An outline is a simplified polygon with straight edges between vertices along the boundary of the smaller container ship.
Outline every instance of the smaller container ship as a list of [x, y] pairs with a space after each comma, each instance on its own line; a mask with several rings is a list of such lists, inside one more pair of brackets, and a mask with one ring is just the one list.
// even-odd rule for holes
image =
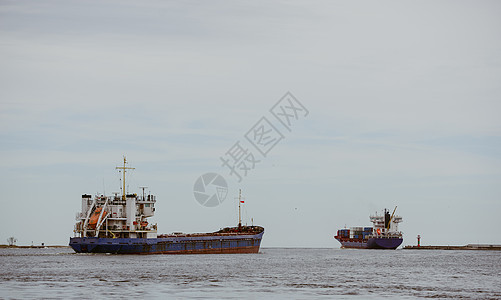
[[398, 229], [398, 225], [402, 220], [401, 216], [396, 216], [395, 213], [397, 207], [396, 206], [391, 216], [389, 212], [386, 208], [382, 215], [375, 214], [370, 216], [370, 220], [374, 225], [371, 227], [352, 227], [348, 229], [341, 229], [337, 231], [337, 235], [333, 237], [340, 242], [343, 248], [381, 249], [396, 249], [403, 241], [403, 235]]
[[124, 156], [123, 166], [117, 167], [123, 174], [123, 183], [122, 196], [117, 193], [113, 196], [98, 195], [94, 197], [86, 194], [82, 195], [82, 211], [76, 215], [77, 222], [74, 231], [75, 236], [70, 238], [69, 245], [78, 253], [144, 254], [209, 254], [232, 253], [258, 253], [265, 228], [258, 226], [242, 226], [240, 210], [242, 201], [240, 190], [239, 197], [239, 214], [238, 227], [227, 227], [215, 232], [207, 233], [187, 233], [157, 234], [157, 225], [148, 223], [148, 218], [153, 216], [155, 211], [156, 197], [150, 194], [145, 195], [144, 188], [142, 195], [125, 193], [125, 175], [127, 170], [135, 169], [126, 166], [127, 162]]

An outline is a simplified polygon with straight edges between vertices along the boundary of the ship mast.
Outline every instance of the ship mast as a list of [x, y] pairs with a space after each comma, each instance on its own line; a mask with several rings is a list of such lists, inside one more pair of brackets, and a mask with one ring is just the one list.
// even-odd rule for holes
[[126, 167], [126, 162], [127, 164], [126, 157], [125, 155], [124, 158], [124, 166], [122, 167], [116, 167], [116, 169], [124, 170], [123, 171], [123, 185], [122, 196], [122, 200], [124, 200], [125, 202], [126, 197], [126, 193], [125, 189], [126, 185], [125, 181], [126, 175], [125, 176], [126, 170], [131, 170], [136, 169], [131, 167]]
[[239, 201], [239, 217], [238, 228], [241, 228], [241, 189], [239, 189], [239, 196], [238, 201], [239, 199], [238, 203]]

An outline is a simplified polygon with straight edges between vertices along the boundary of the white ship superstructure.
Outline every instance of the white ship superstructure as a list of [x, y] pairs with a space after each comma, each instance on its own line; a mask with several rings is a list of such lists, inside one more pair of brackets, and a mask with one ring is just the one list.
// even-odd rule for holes
[[127, 170], [134, 169], [127, 166], [126, 158], [124, 157], [123, 166], [117, 167], [123, 174], [123, 181], [122, 196], [117, 193], [112, 196], [100, 195], [92, 196], [86, 194], [82, 195], [82, 205], [81, 212], [77, 214], [77, 222], [75, 226], [75, 236], [80, 237], [139, 238], [157, 238], [157, 232], [156, 224], [153, 225], [148, 223], [147, 218], [154, 216], [156, 197], [150, 194], [146, 195], [143, 187], [142, 195], [125, 193], [125, 177]]
[[396, 208], [395, 209], [390, 217], [389, 211], [385, 209], [383, 215], [378, 215], [377, 212], [373, 215], [370, 216], [370, 220], [373, 224], [373, 235], [378, 236], [402, 236], [402, 233], [398, 229], [398, 224], [403, 221], [401, 216], [394, 215]]

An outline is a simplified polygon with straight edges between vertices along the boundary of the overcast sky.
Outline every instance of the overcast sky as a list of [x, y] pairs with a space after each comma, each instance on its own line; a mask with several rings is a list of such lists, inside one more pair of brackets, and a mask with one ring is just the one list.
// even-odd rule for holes
[[[369, 214], [398, 206], [397, 213], [403, 217], [404, 245], [416, 243], [416, 235], [421, 234], [423, 244], [501, 243], [501, 17], [501, 2], [497, 1], [79, 1], [0, 1], [0, 183], [1, 193], [0, 244], [13, 235], [23, 244], [68, 244], [83, 194], [119, 192], [120, 181], [115, 169], [125, 154], [134, 168], [128, 186], [132, 192], [145, 185], [157, 198], [156, 222], [160, 232], [207, 232], [237, 223], [235, 196], [241, 188], [246, 199], [244, 221], [265, 226], [263, 247], [340, 247], [333, 237], [338, 228], [370, 225]], [[238, 140], [245, 144], [244, 136], [261, 117], [272, 119], [269, 109], [289, 90], [310, 112], [295, 122], [290, 131], [277, 126], [285, 138], [262, 158], [239, 184], [219, 160]], [[210, 208], [200, 205], [193, 196], [194, 181], [205, 172], [216, 172], [226, 177], [230, 194], [220, 206]]]

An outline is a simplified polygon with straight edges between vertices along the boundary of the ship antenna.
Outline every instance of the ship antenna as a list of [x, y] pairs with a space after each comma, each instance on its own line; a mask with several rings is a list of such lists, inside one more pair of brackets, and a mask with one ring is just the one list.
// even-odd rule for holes
[[126, 157], [125, 155], [124, 157], [124, 163], [123, 167], [116, 167], [116, 169], [124, 170], [123, 171], [123, 183], [122, 198], [125, 202], [126, 194], [125, 196], [126, 192], [125, 188], [126, 186], [125, 178], [126, 174], [126, 170], [131, 170], [136, 168], [128, 167], [126, 167], [126, 162], [127, 164]]
[[141, 186], [143, 187], [139, 187], [142, 189], [143, 193], [143, 202], [145, 199], [145, 188], [148, 188], [145, 186]]
[[[122, 184], [122, 180], [123, 179], [119, 178], [120, 184], [120, 190], [123, 195]], [[121, 171], [118, 172], [121, 173]]]

